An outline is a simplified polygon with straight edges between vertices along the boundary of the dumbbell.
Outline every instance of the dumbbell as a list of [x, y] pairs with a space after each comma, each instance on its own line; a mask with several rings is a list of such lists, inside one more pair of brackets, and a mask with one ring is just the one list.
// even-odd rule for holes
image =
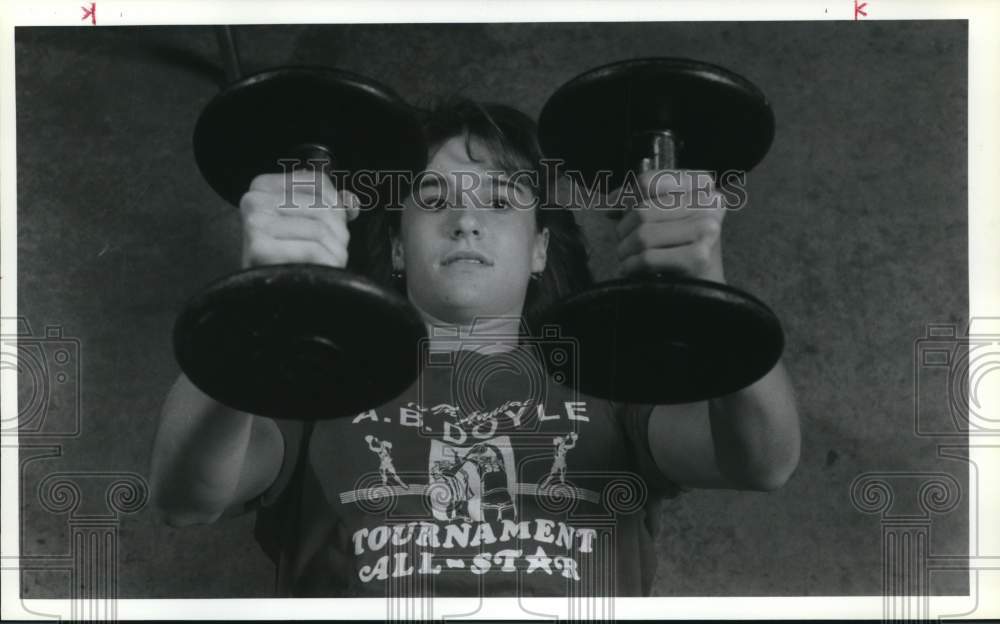
[[[610, 280], [556, 302], [543, 315], [540, 323], [558, 326], [563, 337], [578, 340], [579, 369], [572, 383], [585, 394], [624, 402], [661, 404], [699, 401], [732, 393], [756, 381], [775, 365], [783, 349], [784, 337], [778, 317], [761, 301], [740, 289], [706, 280], [657, 275]], [[687, 59], [653, 58], [618, 62], [583, 73], [558, 89], [544, 105], [539, 121], [539, 138], [546, 156], [563, 160], [570, 171], [577, 170], [587, 184], [603, 172], [610, 172], [610, 189], [621, 185], [629, 171], [656, 169], [688, 169], [717, 172], [747, 172], [764, 157], [774, 137], [774, 116], [765, 96], [748, 80], [720, 67]]]
[[[174, 352], [183, 371], [200, 390], [231, 408], [276, 418], [319, 419], [356, 414], [398, 396], [417, 378], [419, 342], [427, 333], [422, 319], [407, 299], [352, 271], [311, 264], [286, 264], [246, 269], [217, 281], [189, 300], [174, 325]], [[398, 96], [370, 79], [344, 71], [324, 68], [289, 67], [269, 70], [236, 81], [214, 97], [203, 110], [195, 126], [193, 141], [196, 160], [203, 177], [218, 194], [236, 206], [257, 174], [283, 171], [278, 161], [291, 158], [305, 166], [348, 172], [371, 171], [419, 172], [425, 165], [427, 152], [415, 113]], [[351, 191], [351, 176], [344, 176], [346, 189]]]

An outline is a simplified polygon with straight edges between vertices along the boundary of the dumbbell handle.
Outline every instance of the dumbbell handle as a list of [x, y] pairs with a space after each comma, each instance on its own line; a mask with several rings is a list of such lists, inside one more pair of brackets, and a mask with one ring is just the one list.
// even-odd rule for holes
[[669, 130], [647, 130], [633, 134], [630, 145], [629, 164], [639, 173], [658, 170], [676, 169], [677, 137]]
[[[315, 143], [303, 143], [295, 146], [288, 151], [296, 162], [294, 170], [311, 170], [316, 166], [328, 176], [336, 191], [337, 181], [335, 175], [335, 161], [331, 150], [323, 144]], [[358, 212], [347, 212], [349, 222], [358, 217]]]
[[[677, 138], [670, 130], [647, 130], [633, 133], [627, 147], [626, 161], [636, 173], [643, 173], [649, 171], [676, 169]], [[612, 210], [607, 213], [607, 217], [613, 220], [619, 220], [624, 216], [624, 212], [620, 210]]]
[[332, 153], [326, 146], [315, 143], [305, 143], [294, 146], [290, 151], [290, 157], [299, 161], [299, 164], [295, 168], [308, 168], [313, 164], [319, 164], [321, 168], [329, 174], [334, 170], [334, 158]]

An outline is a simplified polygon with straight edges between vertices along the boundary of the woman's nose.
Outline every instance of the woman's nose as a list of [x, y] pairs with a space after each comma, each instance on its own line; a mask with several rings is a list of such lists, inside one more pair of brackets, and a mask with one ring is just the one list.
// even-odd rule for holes
[[482, 225], [477, 215], [475, 210], [467, 207], [461, 207], [457, 208], [453, 208], [453, 217], [450, 224], [451, 236], [456, 239], [465, 236], [469, 236], [478, 237], [482, 235]]

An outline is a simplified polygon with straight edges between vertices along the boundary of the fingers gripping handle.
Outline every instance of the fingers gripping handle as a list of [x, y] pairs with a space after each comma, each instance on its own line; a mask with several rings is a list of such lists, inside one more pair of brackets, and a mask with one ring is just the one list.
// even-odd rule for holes
[[[326, 146], [316, 143], [302, 143], [291, 149], [291, 162], [293, 170], [316, 170], [321, 171], [327, 175], [333, 184], [334, 180], [332, 175], [335, 170], [335, 163], [333, 154]], [[359, 212], [356, 206], [348, 205], [346, 210], [347, 220], [352, 221], [358, 216]]]
[[[678, 140], [675, 134], [669, 130], [647, 130], [634, 133], [631, 138], [630, 145], [629, 161], [637, 173], [644, 173], [652, 171], [676, 170], [676, 159]], [[653, 274], [640, 274], [637, 279], [658, 280], [664, 276], [661, 272]]]

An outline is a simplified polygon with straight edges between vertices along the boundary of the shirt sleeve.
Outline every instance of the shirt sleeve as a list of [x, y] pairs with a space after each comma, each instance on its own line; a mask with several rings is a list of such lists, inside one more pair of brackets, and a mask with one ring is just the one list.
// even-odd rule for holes
[[311, 429], [305, 422], [298, 420], [274, 419], [282, 435], [284, 446], [282, 461], [278, 474], [273, 483], [261, 494], [247, 502], [245, 511], [250, 511], [274, 505], [289, 488], [302, 457], [305, 447], [305, 437]]
[[657, 498], [661, 499], [672, 498], [689, 490], [673, 481], [661, 471], [656, 463], [649, 445], [648, 425], [654, 406], [650, 404], [618, 404], [612, 403], [612, 407], [617, 415], [623, 428], [636, 472], [645, 482], [651, 499]]
[[254, 529], [254, 536], [264, 552], [280, 567], [283, 554], [295, 536], [297, 516], [296, 479], [302, 480], [301, 467], [307, 458], [308, 438], [312, 430], [312, 424], [294, 420], [275, 420], [284, 440], [284, 449], [281, 466], [274, 482], [261, 494], [246, 504], [245, 511], [257, 511]]

